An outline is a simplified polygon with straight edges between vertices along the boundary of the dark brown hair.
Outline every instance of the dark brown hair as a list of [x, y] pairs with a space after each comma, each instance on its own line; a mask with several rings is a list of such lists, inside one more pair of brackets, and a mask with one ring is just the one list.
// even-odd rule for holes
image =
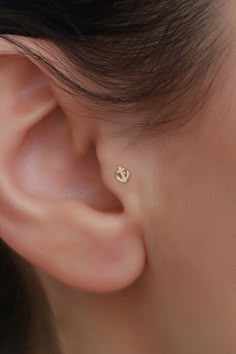
[[[158, 127], [169, 122], [179, 122], [195, 109], [202, 106], [211, 90], [227, 44], [222, 18], [224, 12], [221, 0], [86, 0], [41, 0], [37, 1], [25, 0], [0, 0], [0, 35], [18, 46], [22, 51], [40, 61], [71, 94], [85, 96], [99, 104], [108, 104], [116, 111], [148, 111], [144, 121], [140, 122], [141, 127]], [[45, 39], [53, 43], [61, 55], [51, 50], [53, 61], [41, 55], [40, 51], [33, 51], [5, 34], [10, 34]], [[84, 87], [82, 77], [85, 77], [99, 86], [97, 90], [91, 91]]]
[[[101, 1], [63, 0], [0, 0], [0, 36], [18, 47], [19, 51], [39, 60], [63, 87], [76, 97], [85, 97], [96, 104], [107, 105], [120, 112], [148, 111], [145, 120], [139, 123], [140, 127], [155, 128], [170, 122], [180, 122], [179, 117], [186, 119], [190, 111], [203, 105], [213, 84], [226, 48], [226, 44], [222, 18], [222, 3], [218, 0], [105, 0]], [[1, 354], [25, 354], [25, 344], [30, 334], [29, 329], [32, 320], [32, 298], [20, 270], [13, 261], [12, 254], [6, 246], [0, 245], [0, 276], [2, 285], [0, 299], [0, 327], [1, 331], [0, 350]], [[10, 35], [16, 35], [48, 40], [60, 51], [61, 55], [54, 55], [55, 62], [41, 56], [40, 51], [32, 51]], [[90, 91], [84, 87], [81, 77], [85, 77], [98, 85], [98, 90]]]

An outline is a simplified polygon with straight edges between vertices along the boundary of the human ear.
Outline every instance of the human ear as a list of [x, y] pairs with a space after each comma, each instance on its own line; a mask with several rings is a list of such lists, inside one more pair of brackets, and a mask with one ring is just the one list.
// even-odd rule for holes
[[[81, 132], [76, 136], [80, 143], [74, 141], [74, 127], [54, 93], [45, 73], [30, 59], [22, 56], [4, 43], [0, 41], [0, 171], [0, 232], [2, 240], [25, 259], [65, 284], [87, 291], [100, 292], [113, 292], [131, 285], [142, 273], [145, 262], [145, 253], [141, 226], [127, 210], [123, 199], [112, 193], [106, 180], [102, 176], [107, 174], [97, 155], [97, 132], [90, 120], [90, 128], [83, 126], [85, 121], [78, 112]], [[110, 160], [115, 159], [111, 150]]]

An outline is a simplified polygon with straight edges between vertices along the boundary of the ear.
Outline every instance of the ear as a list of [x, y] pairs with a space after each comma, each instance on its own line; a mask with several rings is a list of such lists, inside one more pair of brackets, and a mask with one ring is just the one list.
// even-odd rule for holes
[[62, 282], [85, 291], [106, 292], [116, 291], [131, 285], [142, 273], [145, 261], [145, 254], [142, 227], [127, 207], [128, 199], [121, 196], [127, 195], [131, 184], [119, 186], [117, 193], [111, 191], [115, 181], [115, 170], [107, 172], [108, 163], [104, 163], [103, 158], [114, 162], [114, 151], [106, 144], [106, 152], [98, 157], [97, 151], [103, 151], [99, 127], [87, 122], [83, 115], [83, 111], [77, 110], [76, 121], [80, 128], [76, 133], [74, 121], [63, 107], [66, 102], [60, 102], [60, 95], [56, 96], [52, 86], [42, 69], [28, 58], [21, 56], [5, 42], [1, 41], [0, 46], [0, 169], [0, 231], [2, 239], [14, 250], [27, 260]]

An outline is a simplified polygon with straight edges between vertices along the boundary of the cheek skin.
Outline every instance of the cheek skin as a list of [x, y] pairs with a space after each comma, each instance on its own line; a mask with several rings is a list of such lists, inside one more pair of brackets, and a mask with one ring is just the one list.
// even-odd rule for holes
[[[236, 140], [236, 122], [234, 106], [236, 89], [230, 85], [224, 88], [224, 95], [213, 101], [208, 111], [191, 123], [185, 131], [177, 132], [172, 136], [161, 137], [157, 143], [153, 141], [148, 148], [157, 151], [149, 165], [156, 167], [148, 174], [153, 177], [150, 183], [151, 193], [156, 192], [151, 202], [147, 201], [148, 216], [146, 222], [147, 246], [150, 264], [156, 278], [157, 309], [160, 320], [167, 333], [172, 332], [171, 337], [176, 339], [175, 348], [179, 348], [179, 353], [203, 354], [232, 353], [236, 351], [235, 331], [236, 325]], [[153, 203], [157, 207], [153, 210]]]

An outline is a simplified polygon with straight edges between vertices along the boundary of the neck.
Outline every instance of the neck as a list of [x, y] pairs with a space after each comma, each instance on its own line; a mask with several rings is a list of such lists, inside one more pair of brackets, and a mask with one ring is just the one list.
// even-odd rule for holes
[[158, 342], [157, 337], [157, 329], [150, 327], [149, 323], [153, 323], [152, 318], [154, 314], [148, 311], [149, 305], [152, 301], [147, 295], [148, 291], [142, 292], [141, 289], [145, 289], [144, 279], [140, 280], [132, 287], [122, 292], [108, 295], [93, 295], [77, 291], [58, 283], [44, 274], [40, 276], [55, 317], [56, 330], [62, 347], [62, 354], [78, 354], [78, 348], [80, 353], [87, 354], [135, 354], [158, 353], [154, 346], [154, 340]]

